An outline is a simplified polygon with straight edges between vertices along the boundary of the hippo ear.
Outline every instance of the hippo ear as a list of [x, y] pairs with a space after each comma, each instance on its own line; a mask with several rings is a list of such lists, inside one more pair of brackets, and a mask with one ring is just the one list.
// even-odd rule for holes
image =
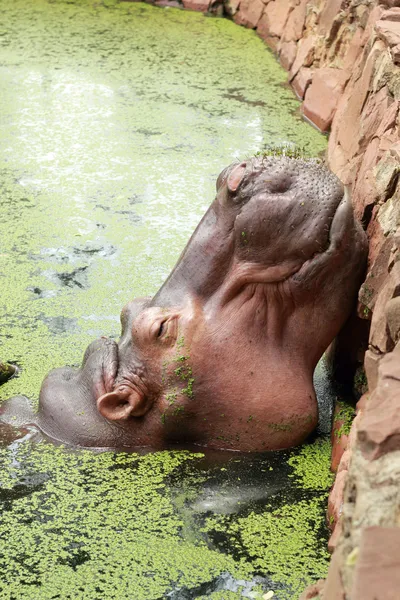
[[97, 408], [102, 416], [109, 420], [126, 420], [130, 417], [139, 417], [144, 415], [147, 411], [149, 407], [143, 394], [137, 390], [127, 389], [117, 389], [103, 395], [98, 398], [97, 403]]
[[234, 167], [228, 177], [227, 184], [228, 188], [230, 192], [236, 192], [245, 174], [246, 168], [246, 163], [244, 162]]

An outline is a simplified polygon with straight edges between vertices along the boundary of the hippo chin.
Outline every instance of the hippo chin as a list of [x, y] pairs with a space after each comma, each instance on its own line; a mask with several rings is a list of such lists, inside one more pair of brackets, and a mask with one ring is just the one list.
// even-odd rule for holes
[[310, 434], [317, 424], [318, 410], [312, 379], [316, 364], [351, 312], [365, 265], [366, 247], [365, 235], [354, 219], [350, 200], [339, 180], [317, 161], [272, 156], [255, 158], [231, 165], [218, 176], [216, 197], [198, 226], [169, 277], [154, 297], [134, 300], [126, 305], [121, 314], [122, 334], [118, 343], [106, 338], [95, 341], [87, 348], [81, 369], [62, 368], [52, 371], [43, 383], [37, 423], [47, 435], [61, 441], [88, 447], [111, 447], [160, 446], [174, 442], [190, 442], [214, 447], [248, 451], [280, 449], [299, 444]]

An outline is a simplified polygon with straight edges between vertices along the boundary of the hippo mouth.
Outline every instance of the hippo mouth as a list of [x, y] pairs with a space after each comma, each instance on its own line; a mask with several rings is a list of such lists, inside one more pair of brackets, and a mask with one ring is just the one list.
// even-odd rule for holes
[[326, 216], [324, 239], [319, 242], [320, 248], [308, 255], [304, 252], [302, 257], [297, 253], [293, 256], [284, 259], [277, 263], [268, 265], [235, 261], [231, 264], [230, 271], [221, 287], [221, 306], [229, 303], [243, 287], [249, 284], [276, 284], [285, 282], [295, 284], [297, 288], [301, 284], [306, 281], [310, 282], [322, 271], [328, 262], [334, 258], [349, 235], [351, 225], [353, 221], [352, 205], [349, 193], [345, 187], [344, 193], [332, 208], [332, 212]]
[[119, 369], [120, 361], [118, 349], [118, 344], [110, 338], [102, 337], [90, 344], [86, 350], [84, 356], [82, 363], [81, 371], [88, 371], [92, 382], [92, 394], [95, 401], [103, 394], [110, 392], [114, 389]]
[[324, 244], [321, 249], [313, 253], [311, 257], [305, 260], [290, 261], [285, 265], [280, 265], [275, 268], [277, 272], [277, 277], [272, 282], [278, 282], [292, 279], [300, 279], [303, 273], [307, 272], [307, 277], [310, 277], [310, 269], [316, 271], [318, 266], [327, 260], [330, 256], [334, 255], [346, 237], [346, 231], [348, 224], [352, 222], [353, 216], [351, 199], [346, 187], [344, 194], [336, 206], [332, 215], [328, 217], [326, 225], [327, 236]]
[[344, 242], [349, 233], [348, 226], [353, 222], [353, 216], [351, 198], [346, 187], [344, 194], [337, 206], [333, 214], [329, 219], [331, 222], [329, 228], [327, 223], [327, 230], [328, 232], [325, 247], [319, 251], [314, 253], [310, 258], [302, 262], [298, 269], [291, 273], [289, 273], [285, 279], [302, 279], [303, 275], [308, 277], [312, 276], [312, 272], [318, 273], [318, 267], [322, 266], [330, 257], [333, 257]]

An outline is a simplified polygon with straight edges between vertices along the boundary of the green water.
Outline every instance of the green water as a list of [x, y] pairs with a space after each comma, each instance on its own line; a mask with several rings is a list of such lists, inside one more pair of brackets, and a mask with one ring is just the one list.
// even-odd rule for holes
[[[223, 167], [272, 143], [297, 143], [311, 156], [325, 150], [327, 140], [297, 117], [298, 103], [285, 85], [286, 75], [255, 34], [228, 21], [173, 9], [158, 9], [142, 4], [80, 1], [0, 0], [0, 359], [18, 363], [21, 375], [0, 387], [0, 399], [23, 393], [36, 403], [42, 379], [51, 368], [67, 364], [79, 364], [86, 345], [100, 335], [119, 336], [119, 310], [133, 296], [153, 294], [159, 288], [213, 196], [216, 176]], [[183, 453], [152, 454], [136, 458], [132, 455], [67, 453], [50, 445], [24, 439], [3, 448], [1, 539], [6, 545], [0, 552], [0, 598], [126, 599], [145, 600], [163, 598], [242, 597], [233, 584], [218, 580], [225, 572], [237, 582], [267, 575], [273, 579], [259, 583], [262, 589], [285, 585], [278, 598], [290, 597], [302, 573], [302, 565], [289, 582], [274, 554], [266, 559], [272, 524], [266, 522], [283, 501], [277, 491], [273, 508], [250, 500], [245, 511], [212, 522], [214, 508], [203, 520], [193, 515], [190, 528], [180, 514], [188, 507], [215, 466], [188, 469], [202, 459]], [[304, 578], [319, 578], [327, 568], [319, 528], [313, 528], [317, 567]], [[168, 477], [180, 472], [183, 499], [178, 511]], [[321, 500], [326, 490], [306, 491], [306, 502], [318, 502], [308, 513], [323, 515]], [[299, 504], [299, 525], [293, 524], [290, 537], [304, 529], [305, 512]], [[250, 544], [252, 526], [265, 533]], [[231, 466], [220, 472], [220, 483], [231, 476]], [[290, 507], [302, 501], [295, 486]], [[292, 490], [288, 476], [280, 489]], [[298, 541], [297, 554], [309, 543]]]

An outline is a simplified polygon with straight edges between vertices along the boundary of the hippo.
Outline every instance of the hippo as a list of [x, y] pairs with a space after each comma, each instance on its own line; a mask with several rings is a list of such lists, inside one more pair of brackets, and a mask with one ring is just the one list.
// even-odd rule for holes
[[42, 385], [36, 424], [50, 438], [81, 447], [123, 448], [148, 446], [157, 448], [176, 443], [194, 444], [215, 448], [257, 452], [287, 448], [302, 443], [315, 428], [318, 420], [318, 408], [313, 383], [313, 373], [319, 359], [340, 330], [354, 307], [357, 292], [364, 272], [367, 249], [366, 236], [354, 217], [349, 193], [337, 178], [318, 160], [276, 155], [259, 155], [227, 167], [218, 175], [216, 197], [201, 220], [169, 276], [154, 297], [135, 298], [121, 310], [122, 333], [118, 343], [104, 336], [88, 346], [79, 369], [66, 367], [52, 370]]

